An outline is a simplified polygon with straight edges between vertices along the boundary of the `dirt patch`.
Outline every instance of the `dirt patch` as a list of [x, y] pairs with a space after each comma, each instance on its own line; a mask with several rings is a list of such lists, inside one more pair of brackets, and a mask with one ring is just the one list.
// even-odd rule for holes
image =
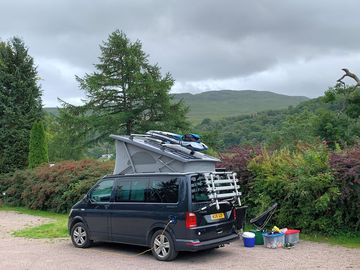
[[52, 222], [54, 220], [47, 218], [37, 217], [25, 214], [9, 211], [0, 211], [0, 239], [2, 238], [6, 238], [11, 237], [11, 232], [29, 227], [31, 227], [39, 225], [46, 223]]
[[244, 248], [241, 241], [234, 242], [229, 246], [214, 250], [195, 253], [182, 253], [174, 262], [158, 262], [149, 254], [138, 256], [136, 254], [145, 250], [144, 248], [118, 244], [98, 244], [88, 249], [79, 249], [72, 246], [70, 239], [52, 242], [39, 240], [32, 240], [12, 237], [8, 232], [30, 226], [41, 224], [51, 220], [9, 212], [0, 212], [0, 235], [4, 235], [0, 241], [0, 269], [12, 270], [25, 269], [29, 270], [48, 269], [152, 269], [160, 270], [195, 269], [274, 269], [278, 270], [287, 269], [360, 269], [360, 249], [350, 249], [342, 247], [303, 241], [292, 249], [281, 249], [273, 250], [258, 246], [254, 248]]

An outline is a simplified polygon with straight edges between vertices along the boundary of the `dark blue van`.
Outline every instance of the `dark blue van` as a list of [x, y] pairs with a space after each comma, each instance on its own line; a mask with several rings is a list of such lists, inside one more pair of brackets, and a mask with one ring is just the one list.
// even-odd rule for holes
[[236, 212], [232, 203], [228, 200], [221, 200], [215, 205], [206, 192], [205, 178], [202, 173], [142, 173], [140, 174], [114, 175], [106, 176], [92, 187], [86, 196], [72, 207], [69, 218], [68, 226], [72, 241], [75, 247], [84, 248], [89, 247], [93, 241], [112, 242], [123, 243], [150, 247], [152, 252], [156, 259], [164, 261], [174, 260], [179, 251], [195, 251], [214, 248], [227, 244], [238, 238], [235, 227]]

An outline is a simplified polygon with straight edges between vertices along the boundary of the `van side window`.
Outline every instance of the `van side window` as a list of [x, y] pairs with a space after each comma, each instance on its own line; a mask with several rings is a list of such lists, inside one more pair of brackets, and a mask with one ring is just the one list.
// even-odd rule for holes
[[121, 181], [117, 184], [115, 194], [115, 202], [124, 202], [129, 201], [130, 194], [131, 188], [130, 190], [131, 184], [131, 182], [129, 181]]
[[149, 202], [164, 203], [177, 203], [178, 201], [179, 186], [179, 182], [177, 178], [174, 178], [170, 179], [154, 179], [150, 180], [150, 186], [148, 200]]
[[115, 202], [144, 202], [145, 200], [145, 195], [148, 185], [148, 180], [144, 179], [133, 179], [135, 180], [131, 180], [119, 181], [116, 188], [115, 197]]
[[144, 179], [145, 180], [134, 180], [131, 182], [131, 186], [130, 201], [137, 202], [144, 202], [145, 200], [145, 190], [146, 190], [148, 185], [148, 181]]
[[91, 201], [96, 202], [109, 202], [110, 200], [113, 187], [114, 180], [107, 180], [100, 182], [92, 191], [90, 197]]

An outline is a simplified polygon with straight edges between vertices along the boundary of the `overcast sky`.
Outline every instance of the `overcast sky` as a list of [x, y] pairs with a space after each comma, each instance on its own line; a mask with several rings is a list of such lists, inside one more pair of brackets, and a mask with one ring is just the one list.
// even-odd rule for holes
[[122, 30], [133, 40], [140, 39], [152, 63], [158, 63], [164, 73], [169, 71], [177, 81], [171, 92], [189, 92], [196, 93], [208, 90], [230, 89], [237, 90], [249, 89], [271, 91], [283, 94], [318, 97], [342, 75], [341, 68], [346, 67], [360, 75], [360, 21], [359, 17], [360, 1], [334, 0], [302, 0], [294, 1], [236, 0], [232, 1], [170, 0], [131, 0], [127, 1], [115, 0], [22, 0], [0, 0], [0, 39], [5, 41], [14, 36], [22, 37], [37, 65], [43, 91], [43, 102], [45, 106], [58, 106], [57, 96], [72, 103], [77, 103], [84, 95], [75, 80], [75, 74], [81, 77], [87, 72], [92, 72], [100, 54], [99, 45], [112, 32], [117, 29]]

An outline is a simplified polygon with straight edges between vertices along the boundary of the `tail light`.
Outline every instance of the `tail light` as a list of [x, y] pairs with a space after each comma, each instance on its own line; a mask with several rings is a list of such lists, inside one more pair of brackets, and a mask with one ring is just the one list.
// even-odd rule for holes
[[236, 212], [236, 208], [234, 208], [233, 211], [234, 220], [236, 220], [237, 217]]
[[187, 212], [186, 215], [186, 228], [188, 229], [193, 228], [197, 226], [197, 221], [196, 216], [195, 214], [191, 212]]

